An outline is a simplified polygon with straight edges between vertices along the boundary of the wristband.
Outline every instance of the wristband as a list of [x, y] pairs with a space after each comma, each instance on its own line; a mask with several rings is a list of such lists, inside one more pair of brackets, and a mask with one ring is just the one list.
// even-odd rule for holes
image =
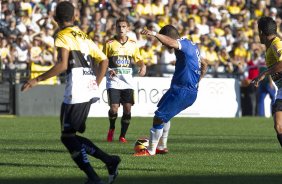
[[155, 36], [157, 35], [157, 32], [153, 31], [152, 30], [152, 35]]

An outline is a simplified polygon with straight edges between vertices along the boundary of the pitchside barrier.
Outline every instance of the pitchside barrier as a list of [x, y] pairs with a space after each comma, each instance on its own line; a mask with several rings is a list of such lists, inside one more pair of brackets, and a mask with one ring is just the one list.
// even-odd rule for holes
[[[241, 117], [241, 112], [240, 89], [238, 80], [233, 78], [204, 78], [200, 83], [198, 96], [196, 102], [190, 107], [180, 113], [177, 117]], [[65, 85], [39, 85], [26, 92], [20, 92], [20, 85], [16, 85], [15, 100], [16, 107], [15, 108], [16, 115], [23, 116], [40, 116], [59, 115]], [[152, 117], [160, 99], [169, 87], [172, 78], [160, 77], [135, 77], [136, 84], [135, 85], [135, 104], [132, 109], [132, 116]], [[106, 83], [104, 78], [100, 86], [100, 100], [91, 106], [89, 117], [107, 117], [109, 108], [108, 104], [107, 93], [105, 87]], [[122, 115], [122, 106], [119, 110], [119, 114]]]

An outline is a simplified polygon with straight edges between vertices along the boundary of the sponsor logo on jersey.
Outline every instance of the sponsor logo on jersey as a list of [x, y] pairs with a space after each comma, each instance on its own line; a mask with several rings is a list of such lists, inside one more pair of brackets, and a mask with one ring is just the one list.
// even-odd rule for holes
[[129, 67], [130, 63], [130, 59], [126, 57], [117, 57], [119, 58], [115, 61], [117, 66], [124, 67]]
[[90, 70], [83, 70], [83, 75], [95, 75], [94, 71]]

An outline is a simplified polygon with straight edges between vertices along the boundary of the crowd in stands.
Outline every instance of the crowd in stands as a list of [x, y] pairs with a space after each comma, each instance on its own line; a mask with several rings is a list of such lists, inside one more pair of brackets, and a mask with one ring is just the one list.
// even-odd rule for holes
[[[145, 27], [158, 32], [163, 25], [170, 24], [176, 27], [183, 37], [187, 37], [199, 45], [202, 57], [209, 65], [207, 77], [238, 77], [247, 83], [257, 75], [260, 66], [264, 65], [264, 46], [260, 44], [257, 28], [256, 21], [260, 16], [270, 16], [278, 22], [278, 33], [281, 34], [281, 15], [282, 2], [278, 0], [70, 0], [76, 6], [76, 24], [94, 40], [101, 49], [106, 40], [114, 36], [115, 32], [114, 24], [116, 19], [125, 15], [131, 23], [131, 31], [128, 36], [134, 38], [139, 44], [141, 53], [148, 68], [147, 76], [170, 76], [174, 71], [175, 56], [172, 51], [166, 50], [155, 38], [145, 39], [139, 34], [140, 30]], [[1, 70], [11, 72], [16, 71], [26, 71], [22, 73], [16, 72], [17, 75], [26, 76], [45, 70], [58, 61], [54, 50], [54, 35], [58, 27], [53, 19], [55, 7], [59, 0], [2, 0], [0, 10], [0, 36]], [[60, 79], [55, 79], [52, 83], [58, 83]]]

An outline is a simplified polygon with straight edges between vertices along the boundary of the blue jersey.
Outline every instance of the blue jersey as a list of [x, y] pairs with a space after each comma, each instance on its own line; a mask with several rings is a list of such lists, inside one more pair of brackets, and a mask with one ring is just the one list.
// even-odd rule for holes
[[175, 67], [175, 71], [171, 82], [171, 87], [178, 87], [185, 88], [192, 91], [198, 91], [198, 85], [201, 73], [201, 68], [200, 53], [198, 48], [196, 44], [195, 44], [191, 41], [185, 38], [186, 39], [180, 39], [178, 40], [179, 44], [179, 49], [175, 49], [176, 61]]

